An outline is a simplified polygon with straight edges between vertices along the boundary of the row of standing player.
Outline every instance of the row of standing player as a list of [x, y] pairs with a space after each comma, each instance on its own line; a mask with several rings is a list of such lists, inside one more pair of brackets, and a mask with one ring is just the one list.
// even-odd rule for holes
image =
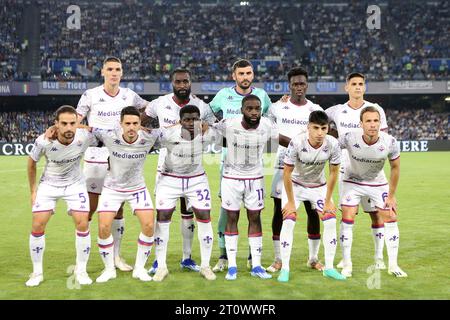
[[[88, 119], [88, 123], [93, 127], [104, 129], [112, 129], [117, 123], [120, 112], [125, 106], [132, 105], [140, 108], [146, 107], [146, 113], [149, 117], [158, 118], [160, 126], [172, 125], [179, 119], [178, 109], [188, 104], [193, 104], [199, 106], [201, 118], [211, 123], [216, 120], [210, 111], [212, 109], [218, 117], [230, 118], [239, 115], [242, 98], [249, 94], [259, 95], [262, 103], [262, 113], [269, 112], [279, 125], [280, 133], [287, 128], [286, 135], [292, 135], [289, 130], [297, 132], [308, 123], [305, 119], [311, 111], [316, 109], [312, 103], [305, 98], [307, 83], [307, 74], [302, 70], [292, 70], [288, 76], [291, 90], [291, 99], [287, 102], [279, 102], [270, 107], [270, 101], [266, 93], [262, 90], [251, 87], [253, 76], [253, 70], [249, 61], [241, 60], [233, 65], [233, 77], [237, 83], [235, 87], [221, 90], [211, 103], [211, 109], [199, 99], [190, 95], [190, 74], [185, 70], [176, 71], [172, 76], [174, 93], [158, 98], [149, 104], [129, 89], [119, 89], [120, 78], [122, 74], [121, 60], [110, 58], [105, 61], [102, 72], [105, 79], [104, 85], [85, 92], [79, 102], [77, 112]], [[103, 179], [107, 169], [107, 160], [108, 154], [104, 148], [96, 148], [86, 151], [84, 168], [89, 195], [90, 205], [89, 220], [97, 208], [99, 195], [103, 186]], [[125, 272], [132, 269], [120, 256], [120, 243], [124, 228], [120, 207], [118, 214], [112, 223], [113, 241], [109, 236], [106, 244], [100, 244], [100, 248], [114, 248], [109, 257], [114, 256], [114, 265]], [[183, 255], [181, 266], [196, 271], [201, 270], [190, 257], [190, 250], [193, 234], [193, 215], [184, 209], [182, 213]], [[279, 184], [275, 178], [272, 194], [275, 200], [275, 210], [273, 227], [275, 255], [275, 262], [267, 271], [275, 271], [281, 268], [280, 261], [279, 236], [281, 227], [280, 223], [275, 223], [281, 216], [280, 191]], [[366, 103], [362, 98], [364, 91], [364, 78], [360, 77], [349, 77], [347, 84], [350, 100], [343, 108], [341, 114], [346, 113], [345, 107], [359, 112]], [[45, 225], [36, 228], [33, 222], [33, 231], [30, 237], [30, 252], [34, 261], [33, 253], [39, 255], [43, 250], [42, 242]], [[317, 256], [319, 240], [310, 238], [310, 258], [307, 264], [314, 268], [321, 268]], [[222, 254], [213, 271], [221, 271], [225, 269], [227, 259], [224, 241], [218, 241]], [[159, 269], [156, 260], [152, 268], [157, 273], [154, 278], [162, 280], [168, 272], [162, 260]], [[30, 281], [39, 285], [43, 268], [35, 267]], [[171, 215], [162, 217], [158, 211], [156, 232], [159, 232], [158, 224], [167, 226]], [[219, 222], [219, 239], [223, 239], [226, 215], [222, 212]], [[318, 224], [311, 224], [308, 229], [311, 238], [320, 236], [320, 226], [313, 234], [309, 231]], [[296, 119], [283, 120], [282, 110], [292, 118], [292, 113]], [[77, 227], [81, 238], [87, 236], [82, 232], [89, 232]], [[158, 167], [160, 172], [164, 158], [160, 156]], [[150, 239], [139, 239], [141, 243], [151, 244]], [[157, 251], [162, 238], [155, 235], [157, 242]], [[308, 217], [319, 219], [318, 215], [309, 213]], [[376, 248], [379, 262], [380, 243]], [[354, 78], [363, 78], [355, 84]], [[347, 128], [356, 128], [357, 126], [348, 125]], [[335, 118], [331, 117], [335, 123], [339, 123]], [[85, 275], [85, 270], [77, 273]], [[278, 151], [282, 160], [282, 151]], [[90, 247], [83, 250], [89, 252]], [[36, 193], [36, 187], [31, 191]]]

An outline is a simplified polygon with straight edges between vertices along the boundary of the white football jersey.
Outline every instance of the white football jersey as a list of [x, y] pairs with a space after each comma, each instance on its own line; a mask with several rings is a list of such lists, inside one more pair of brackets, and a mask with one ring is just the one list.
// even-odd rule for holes
[[[347, 102], [343, 104], [339, 104], [331, 107], [325, 110], [329, 118], [330, 122], [334, 122], [338, 133], [338, 137], [342, 137], [348, 132], [357, 131], [362, 132], [360, 124], [360, 116], [361, 110], [365, 107], [370, 106], [374, 106], [380, 113], [380, 121], [381, 123], [380, 130], [387, 130], [388, 126], [387, 125], [386, 116], [384, 111], [382, 107], [375, 103], [371, 103], [365, 100], [363, 104], [359, 109], [354, 109], [349, 106]], [[342, 169], [346, 166], [349, 160], [348, 155], [346, 150], [343, 150], [342, 155]]]
[[321, 186], [326, 184], [325, 167], [328, 160], [331, 165], [340, 165], [341, 152], [338, 140], [331, 136], [327, 135], [322, 145], [315, 149], [309, 142], [307, 132], [293, 137], [287, 149], [284, 161], [285, 165], [294, 166], [294, 170], [292, 174], [292, 181], [302, 186], [313, 188]]
[[200, 111], [200, 119], [210, 124], [214, 123], [216, 119], [210, 107], [202, 100], [198, 98], [191, 95], [188, 103], [184, 105], [180, 105], [175, 102], [174, 97], [174, 92], [157, 98], [149, 103], [145, 111], [148, 116], [154, 118], [158, 118], [160, 127], [165, 127], [173, 125], [177, 123], [180, 119], [179, 115], [180, 109], [184, 106], [188, 104], [197, 106]]
[[213, 130], [217, 130], [219, 134], [226, 138], [228, 151], [225, 157], [223, 169], [223, 176], [236, 179], [245, 178], [258, 178], [263, 176], [263, 154], [267, 141], [271, 139], [278, 139], [279, 135], [277, 125], [269, 119], [262, 117], [258, 127], [255, 129], [245, 129], [242, 118], [235, 118], [225, 119], [212, 126]]
[[343, 181], [350, 182], [362, 185], [366, 185], [375, 186], [384, 185], [388, 183], [383, 169], [386, 159], [393, 160], [397, 159], [400, 155], [400, 150], [396, 140], [394, 137], [384, 132], [379, 132], [379, 139], [374, 143], [369, 145], [363, 140], [363, 136], [361, 132], [347, 132], [344, 136], [339, 138], [340, 146], [348, 151], [349, 157], [349, 162], [346, 166], [344, 172]]
[[[81, 97], [77, 106], [77, 113], [87, 118], [88, 126], [105, 130], [113, 130], [120, 122], [120, 116], [122, 109], [128, 106], [134, 106], [139, 109], [144, 108], [149, 102], [143, 99], [131, 89], [120, 87], [116, 96], [110, 96], [104, 89], [104, 85], [86, 90]], [[85, 158], [86, 161], [101, 163], [106, 163], [108, 156], [108, 152], [106, 148], [90, 148], [86, 151]]]
[[32, 150], [30, 156], [34, 161], [38, 162], [43, 155], [46, 159], [46, 164], [40, 180], [40, 182], [53, 186], [60, 187], [71, 185], [81, 180], [84, 180], [80, 167], [80, 163], [84, 153], [89, 146], [96, 146], [98, 142], [92, 134], [87, 129], [77, 129], [72, 143], [68, 145], [61, 144], [57, 139], [50, 141], [45, 139], [44, 134], [39, 136], [36, 140]]
[[[309, 120], [309, 116], [311, 112], [319, 110], [324, 111], [319, 105], [314, 103], [307, 99], [306, 98], [307, 103], [304, 105], [297, 105], [290, 100], [286, 103], [279, 101], [270, 106], [267, 115], [268, 118], [277, 123], [279, 133], [290, 138], [291, 138], [301, 133], [306, 132]], [[275, 168], [283, 170], [286, 148], [280, 145], [279, 144], [277, 154], [277, 161], [275, 164]]]
[[77, 113], [83, 116], [87, 117], [88, 124], [90, 127], [108, 130], [112, 130], [120, 121], [120, 114], [123, 109], [128, 106], [134, 106], [139, 109], [144, 108], [148, 102], [140, 97], [139, 95], [130, 89], [120, 87], [119, 91], [116, 96], [110, 96], [104, 89], [104, 85], [86, 90], [81, 97], [77, 106]]
[[161, 146], [166, 148], [167, 152], [161, 171], [161, 172], [180, 176], [191, 176], [204, 173], [204, 169], [202, 163], [204, 147], [210, 144], [214, 140], [216, 136], [213, 131], [209, 129], [204, 135], [199, 134], [192, 140], [184, 140], [181, 135], [182, 126], [180, 124], [167, 128], [161, 128]]
[[145, 181], [143, 175], [143, 167], [148, 153], [156, 141], [160, 136], [161, 133], [159, 129], [154, 129], [149, 133], [139, 130], [137, 140], [133, 143], [126, 142], [123, 138], [121, 129], [109, 130], [107, 131], [95, 129], [93, 132], [97, 139], [103, 142], [108, 149], [109, 153], [109, 170], [105, 178], [104, 187], [118, 191], [123, 191], [128, 192], [145, 187]]

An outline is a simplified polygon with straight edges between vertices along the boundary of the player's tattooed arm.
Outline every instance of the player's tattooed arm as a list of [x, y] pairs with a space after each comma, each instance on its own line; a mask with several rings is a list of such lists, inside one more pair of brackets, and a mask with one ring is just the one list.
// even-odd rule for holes
[[37, 190], [36, 185], [36, 162], [30, 157], [29, 156], [28, 161], [27, 169], [30, 190], [31, 202], [32, 207], [34, 203], [35, 202]]

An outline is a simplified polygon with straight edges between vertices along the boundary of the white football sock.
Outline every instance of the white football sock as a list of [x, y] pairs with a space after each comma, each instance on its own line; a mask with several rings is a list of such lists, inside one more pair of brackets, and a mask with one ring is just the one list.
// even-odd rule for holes
[[29, 246], [30, 254], [33, 265], [33, 273], [38, 274], [42, 274], [43, 272], [43, 257], [45, 249], [45, 234], [43, 233], [31, 233], [29, 239]]
[[398, 223], [396, 222], [385, 222], [385, 239], [386, 245], [389, 261], [389, 265], [390, 267], [394, 267], [398, 265], [398, 261], [397, 260], [398, 256], [399, 244], [399, 232]]
[[274, 260], [277, 261], [281, 261], [280, 246], [280, 236], [273, 236], [272, 238], [273, 242], [274, 252]]
[[191, 257], [192, 249], [192, 244], [194, 235], [195, 225], [193, 219], [193, 215], [194, 214], [190, 213], [185, 215], [181, 215], [181, 230], [183, 242], [182, 247], [183, 245], [183, 260], [188, 259]]
[[346, 220], [346, 222], [342, 221], [341, 224], [340, 237], [340, 241], [342, 250], [342, 254], [344, 265], [348, 265], [352, 263], [351, 260], [351, 252], [353, 237], [353, 230], [354, 222], [349, 220]]
[[374, 253], [375, 260], [383, 260], [384, 239], [385, 230], [384, 225], [372, 225], [372, 234], [374, 242], [375, 254]]
[[80, 231], [76, 230], [76, 267], [78, 272], [86, 272], [87, 264], [87, 263], [89, 259], [91, 248], [91, 237], [90, 232], [89, 230], [85, 231]]
[[151, 236], [150, 237], [145, 235], [141, 232], [138, 237], [137, 252], [135, 264], [135, 269], [141, 269], [145, 268], [145, 265], [150, 254], [153, 244], [154, 238], [155, 237]]
[[120, 255], [121, 243], [125, 229], [125, 219], [123, 218], [121, 219], [114, 219], [112, 225], [112, 235], [114, 243], [114, 257], [119, 257]]
[[282, 268], [287, 271], [290, 270], [289, 266], [291, 253], [293, 244], [293, 236], [296, 220], [286, 219], [283, 221], [282, 228], [280, 234], [280, 253], [282, 264]]
[[258, 266], [261, 266], [262, 244], [262, 233], [257, 233], [259, 234], [249, 235], [249, 244], [251, 252], [252, 258], [252, 268], [254, 268]]
[[308, 234], [308, 240], [309, 256], [309, 260], [314, 260], [318, 261], [318, 257], [321, 239], [320, 241], [320, 234], [316, 235], [314, 235]]
[[105, 269], [111, 270], [115, 269], [114, 262], [114, 240], [111, 234], [108, 238], [104, 239], [98, 238], [98, 245], [100, 254], [103, 262], [105, 266]]
[[233, 267], [237, 267], [236, 259], [238, 247], [238, 232], [230, 234], [225, 233], [225, 242], [228, 260], [228, 268]]
[[323, 243], [324, 247], [325, 265], [325, 269], [332, 269], [334, 268], [333, 264], [336, 251], [337, 243], [336, 221], [336, 217], [329, 217], [328, 219], [323, 221]]
[[167, 268], [166, 260], [167, 256], [167, 251], [168, 243], [170, 236], [170, 228], [171, 220], [166, 221], [157, 221], [155, 231], [155, 252], [156, 258], [158, 262], [158, 267]]
[[200, 245], [201, 259], [201, 267], [210, 267], [210, 259], [212, 251], [213, 243], [213, 230], [212, 225], [210, 220], [198, 220], [197, 218], [198, 237]]

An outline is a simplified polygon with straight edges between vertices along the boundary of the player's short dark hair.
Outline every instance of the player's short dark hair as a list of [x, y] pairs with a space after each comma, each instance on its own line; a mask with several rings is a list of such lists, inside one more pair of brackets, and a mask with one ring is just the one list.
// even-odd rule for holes
[[121, 60], [118, 58], [114, 56], [108, 56], [108, 57], [104, 59], [103, 63], [103, 67], [107, 62], [116, 62], [122, 64]]
[[182, 68], [177, 68], [171, 72], [170, 78], [171, 82], [174, 78], [174, 75], [178, 73], [187, 73], [191, 78], [191, 73], [188, 69]]
[[187, 105], [183, 107], [181, 107], [179, 113], [180, 119], [182, 119], [184, 114], [189, 113], [197, 113], [200, 117], [200, 111], [198, 107], [194, 105]]
[[129, 106], [122, 109], [120, 117], [122, 123], [125, 115], [134, 115], [139, 117], [140, 119], [140, 113], [138, 109], [136, 107], [132, 106]]
[[64, 105], [60, 107], [55, 111], [55, 118], [58, 122], [60, 114], [65, 113], [76, 114], [74, 115], [78, 116], [77, 112], [75, 108], [69, 105]]
[[253, 66], [251, 62], [249, 60], [245, 59], [240, 59], [233, 63], [232, 68], [232, 72], [234, 73], [237, 68], [242, 68], [247, 67], [249, 66], [253, 68]]
[[363, 119], [363, 114], [367, 113], [368, 112], [374, 112], [378, 113], [380, 118], [381, 118], [381, 115], [379, 111], [376, 107], [372, 106], [366, 106], [368, 107], [364, 107], [361, 111], [360, 116], [360, 121], [364, 120]]
[[363, 79], [364, 81], [365, 79], [365, 75], [359, 72], [353, 72], [349, 74], [348, 74], [346, 78], [346, 82], [350, 81], [351, 79], [355, 77], [359, 77]]
[[261, 101], [259, 97], [255, 95], [251, 94], [249, 95], [248, 95], [243, 98], [241, 103], [241, 107], [244, 107], [246, 101], [252, 100], [256, 100], [259, 101], [259, 102], [261, 106]]
[[319, 125], [324, 125], [329, 123], [329, 119], [327, 114], [324, 111], [318, 110], [311, 112], [309, 116], [309, 123], [311, 123]]
[[290, 69], [287, 75], [288, 76], [288, 80], [290, 83], [290, 79], [294, 76], [302, 75], [305, 76], [306, 80], [308, 80], [308, 73], [304, 68], [300, 67], [295, 67], [291, 69]]

